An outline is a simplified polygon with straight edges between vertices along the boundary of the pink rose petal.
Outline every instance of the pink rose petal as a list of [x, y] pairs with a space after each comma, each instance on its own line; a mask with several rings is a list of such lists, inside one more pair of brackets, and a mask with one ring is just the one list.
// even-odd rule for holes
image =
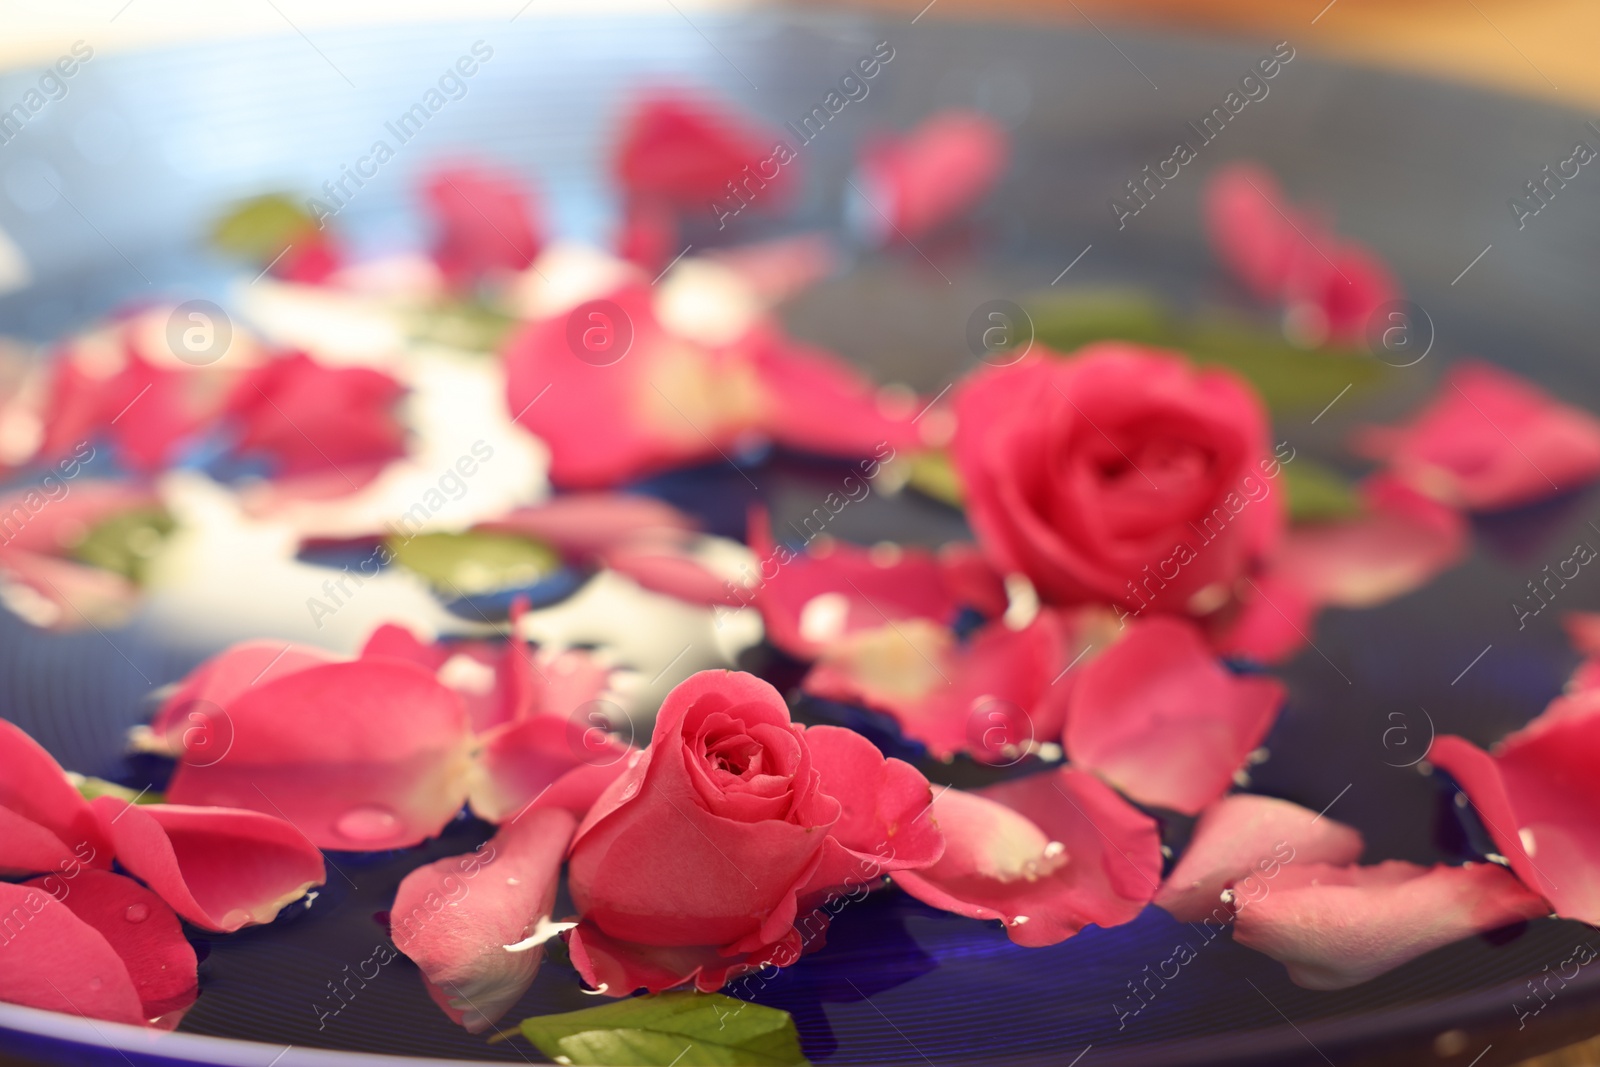
[[0, 811], [8, 813], [0, 825], [0, 871], [15, 875], [59, 869], [61, 863], [80, 862], [104, 869], [111, 866], [112, 850], [89, 803], [69, 781], [59, 764], [35, 741], [14, 724], [0, 718]]
[[1229, 789], [1234, 774], [1267, 734], [1284, 699], [1285, 687], [1275, 679], [1235, 676], [1220, 665], [1193, 624], [1159, 616], [1133, 624], [1130, 633], [1087, 666], [1074, 688], [1063, 743], [1073, 764], [1098, 773], [1138, 801], [1195, 815]]
[[534, 810], [509, 823], [476, 853], [442, 859], [413, 871], [401, 882], [390, 917], [394, 945], [419, 965], [432, 996], [456, 1023], [477, 1034], [494, 1025], [531, 985], [544, 955], [543, 944], [511, 950], [551, 920], [562, 860], [577, 820], [565, 810]]
[[1527, 887], [1545, 896], [1559, 916], [1600, 923], [1600, 782], [1593, 771], [1600, 757], [1600, 694], [1586, 692], [1556, 700], [1544, 714], [1497, 745], [1492, 756], [1458, 737], [1438, 737], [1429, 752], [1428, 760], [1454, 777], [1469, 798], [1500, 853]]
[[195, 925], [214, 931], [232, 932], [248, 925], [272, 922], [282, 908], [325, 881], [325, 867], [319, 851], [294, 826], [281, 819], [253, 811], [162, 804], [132, 805], [105, 795], [92, 803], [107, 835], [114, 841], [118, 862], [161, 896], [176, 912]]
[[881, 142], [866, 153], [862, 163], [865, 194], [876, 210], [862, 215], [878, 225], [879, 238], [886, 242], [899, 238], [914, 241], [972, 210], [994, 188], [1009, 162], [1010, 141], [1003, 127], [980, 111], [948, 110], [933, 115], [901, 139]]
[[[127, 967], [145, 1019], [154, 1020], [186, 1011], [198, 997], [197, 959], [194, 950], [185, 938], [177, 915], [159, 896], [129, 878], [103, 871], [84, 870], [69, 878], [47, 876], [24, 884], [52, 895], [78, 918], [103, 936]], [[177, 1016], [162, 1021], [165, 1029], [177, 1024]]]
[[1013, 942], [1033, 947], [1059, 943], [1088, 925], [1110, 927], [1133, 920], [1154, 895], [1162, 866], [1157, 823], [1130, 806], [1093, 776], [1066, 767], [968, 793], [942, 789], [934, 799], [934, 819], [944, 833], [946, 846], [942, 859], [922, 871], [893, 873], [894, 882], [927, 904], [973, 918], [1001, 920]]
[[1222, 914], [1226, 922], [1227, 908], [1219, 899], [1222, 891], [1243, 878], [1272, 879], [1281, 866], [1290, 862], [1341, 865], [1356, 862], [1364, 846], [1359, 831], [1283, 800], [1248, 793], [1225, 796], [1202, 812], [1186, 850], [1152, 902], [1183, 922], [1198, 922]]
[[45, 891], [32, 886], [0, 883], [0, 914], [8, 917], [0, 932], [0, 951], [5, 953], [5, 966], [0, 966], [0, 1001], [130, 1025], [144, 1025], [149, 1021], [128, 968], [106, 937]]
[[1286, 963], [1291, 980], [1304, 987], [1323, 990], [1342, 989], [1364, 982], [1430, 951], [1472, 935], [1548, 914], [1549, 906], [1504, 869], [1492, 864], [1424, 867], [1400, 861], [1389, 861], [1370, 867], [1340, 867], [1323, 864], [1294, 864], [1284, 867], [1259, 899], [1239, 905], [1234, 927], [1234, 941]]
[[911, 765], [896, 759], [886, 759], [870, 741], [850, 730], [825, 725], [808, 727], [805, 736], [823, 791], [841, 802], [841, 818], [832, 828], [822, 863], [801, 895], [815, 903], [835, 892], [874, 884], [884, 872], [922, 869], [937, 861], [944, 851], [944, 839], [932, 816], [932, 792], [925, 777]]
[[1368, 455], [1388, 462], [1394, 475], [1412, 487], [1451, 506], [1473, 511], [1492, 511], [1531, 503], [1580, 487], [1600, 476], [1600, 418], [1560, 402], [1517, 375], [1482, 361], [1468, 361], [1454, 365], [1445, 376], [1433, 400], [1403, 425], [1365, 430], [1356, 443]]
[[362, 851], [406, 847], [436, 834], [458, 811], [466, 798], [470, 740], [466, 711], [458, 695], [441, 684], [424, 667], [384, 657], [319, 665], [252, 686], [222, 709], [232, 730], [232, 745], [223, 759], [181, 761], [168, 788], [168, 798], [175, 804], [241, 807], [287, 818], [320, 848]]
[[1315, 603], [1346, 608], [1370, 608], [1415, 590], [1464, 557], [1467, 545], [1467, 526], [1459, 514], [1392, 479], [1380, 476], [1362, 488], [1368, 510], [1358, 517], [1294, 526], [1272, 564], [1276, 570], [1301, 587]]

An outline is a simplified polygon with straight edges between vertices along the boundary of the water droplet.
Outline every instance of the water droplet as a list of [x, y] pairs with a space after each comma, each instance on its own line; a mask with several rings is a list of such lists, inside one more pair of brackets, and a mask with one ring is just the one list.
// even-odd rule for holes
[[131, 923], [139, 923], [145, 921], [149, 915], [149, 907], [143, 903], [135, 903], [128, 906], [124, 913], [124, 918]]
[[1065, 847], [1063, 843], [1058, 841], [1050, 841], [1043, 850], [1043, 854], [1046, 859], [1052, 859], [1060, 855], [1065, 851]]
[[1012, 922], [1013, 925], [1021, 925], [1026, 923], [1029, 921], [1029, 917], [1025, 915], [1018, 915], [1013, 917]]
[[514, 877], [508, 877], [506, 880], [506, 884], [511, 886], [515, 886], [520, 884], [520, 880]]
[[394, 836], [400, 828], [400, 820], [393, 811], [381, 806], [369, 805], [352, 809], [340, 817], [333, 827], [337, 833], [348, 840], [364, 844], [381, 841]]
[[92, 977], [88, 982], [88, 988], [92, 990], [100, 990], [104, 985], [103, 979], [99, 977]]
[[630, 800], [639, 793], [640, 786], [640, 782], [636, 779], [628, 784], [625, 788], [620, 799], [624, 801]]
[[1236, 898], [1235, 892], [1231, 889], [1226, 889], [1221, 892], [1219, 898], [1222, 903], [1229, 905], [1233, 904]]
[[1520, 843], [1525, 853], [1530, 859], [1536, 855], [1537, 845], [1533, 831], [1529, 828], [1519, 828], [1519, 837]]

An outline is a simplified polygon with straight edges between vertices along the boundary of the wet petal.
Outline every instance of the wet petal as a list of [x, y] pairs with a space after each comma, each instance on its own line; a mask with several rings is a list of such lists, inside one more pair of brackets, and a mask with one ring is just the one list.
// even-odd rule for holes
[[967, 917], [1002, 920], [1012, 941], [1034, 947], [1058, 943], [1090, 924], [1109, 927], [1133, 920], [1155, 894], [1161, 868], [1158, 824], [1129, 805], [1093, 776], [1066, 767], [969, 793], [942, 789], [934, 799], [934, 818], [945, 835], [946, 849], [940, 861], [921, 871], [893, 873], [893, 880], [920, 901]]
[[420, 666], [385, 657], [315, 666], [251, 687], [223, 708], [232, 733], [232, 744], [223, 758], [180, 761], [167, 793], [173, 803], [247, 808], [288, 819], [319, 847], [359, 851], [406, 847], [434, 835], [457, 813], [466, 797], [470, 739], [466, 712], [459, 697]]
[[128, 968], [106, 937], [45, 891], [32, 886], [0, 883], [0, 914], [10, 917], [0, 937], [7, 964], [0, 968], [0, 1001], [20, 1005], [133, 1025], [144, 1025], [149, 1021]]
[[[187, 1010], [199, 996], [196, 953], [184, 936], [177, 915], [159, 896], [131, 879], [104, 871], [84, 870], [70, 878], [50, 877], [24, 883], [54, 896], [80, 920], [100, 933], [124, 962], [142, 1006], [143, 1018], [153, 1020]], [[165, 1028], [177, 1022], [174, 1018], [162, 1021]]]
[[186, 920], [211, 931], [231, 932], [248, 925], [271, 922], [282, 908], [326, 880], [321, 853], [293, 825], [279, 818], [246, 810], [172, 805], [130, 805], [113, 797], [99, 797], [93, 805], [107, 835], [113, 840], [119, 864], [146, 883]]
[[390, 917], [394, 945], [419, 965], [433, 997], [454, 1021], [475, 1034], [490, 1028], [531, 985], [545, 952], [542, 944], [508, 951], [541, 927], [548, 930], [564, 853], [577, 821], [570, 813], [556, 809], [534, 810], [509, 823], [475, 853], [442, 859], [413, 871], [401, 882]]
[[1289, 862], [1341, 865], [1356, 862], [1364, 845], [1358, 831], [1289, 802], [1259, 795], [1237, 794], [1222, 798], [1202, 813], [1187, 847], [1153, 902], [1184, 923], [1213, 918], [1226, 923], [1229, 913], [1219, 897], [1224, 889], [1243, 879], [1269, 880]]

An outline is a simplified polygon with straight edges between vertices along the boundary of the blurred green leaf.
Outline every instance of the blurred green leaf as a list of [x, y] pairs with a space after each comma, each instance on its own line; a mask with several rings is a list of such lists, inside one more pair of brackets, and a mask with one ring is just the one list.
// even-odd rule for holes
[[262, 264], [270, 262], [307, 230], [317, 228], [316, 220], [289, 196], [275, 193], [260, 196], [240, 202], [214, 224], [211, 233], [212, 243], [223, 252]]
[[911, 459], [907, 483], [910, 487], [927, 496], [956, 508], [962, 508], [964, 496], [960, 478], [947, 452], [940, 450], [917, 453]]
[[529, 1018], [521, 1023], [522, 1034], [546, 1055], [558, 1062], [597, 1067], [644, 1065], [651, 1067], [723, 1067], [727, 1065], [758, 1065], [776, 1067], [807, 1065], [792, 1018], [789, 1013], [717, 994], [672, 992], [622, 1000], [579, 1011]]
[[1282, 468], [1288, 495], [1290, 520], [1297, 522], [1317, 522], [1345, 518], [1360, 514], [1363, 509], [1361, 501], [1352, 484], [1335, 470], [1305, 458], [1297, 458]]
[[1082, 292], [1049, 298], [1030, 308], [1038, 341], [1065, 354], [1096, 340], [1117, 339], [1185, 351], [1196, 363], [1229, 367], [1253, 383], [1269, 408], [1321, 408], [1348, 386], [1358, 390], [1370, 388], [1383, 380], [1389, 368], [1356, 349], [1328, 347], [1308, 351], [1290, 344], [1279, 335], [1240, 317], [1209, 310], [1193, 319], [1179, 319], [1157, 298], [1133, 289]]
[[444, 593], [457, 596], [478, 594], [533, 584], [560, 568], [562, 562], [557, 552], [542, 544], [516, 535], [483, 532], [445, 533], [422, 533], [408, 539], [393, 538], [387, 543], [398, 563], [427, 579]]
[[142, 583], [148, 562], [161, 548], [166, 538], [176, 526], [168, 511], [161, 508], [139, 508], [113, 515], [92, 526], [70, 550], [72, 557], [80, 562], [120, 574], [136, 583]]
[[518, 324], [518, 319], [489, 306], [474, 301], [453, 301], [415, 310], [407, 318], [407, 331], [413, 339], [476, 352], [496, 352], [506, 337]]

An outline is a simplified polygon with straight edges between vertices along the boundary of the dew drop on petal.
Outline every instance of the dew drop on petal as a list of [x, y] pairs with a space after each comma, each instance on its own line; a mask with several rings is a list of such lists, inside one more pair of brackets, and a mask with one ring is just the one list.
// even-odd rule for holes
[[367, 805], [354, 808], [342, 815], [335, 824], [334, 829], [340, 835], [350, 841], [364, 844], [384, 840], [395, 836], [400, 827], [400, 820], [391, 809], [376, 805]]
[[129, 905], [124, 912], [124, 918], [131, 923], [139, 923], [145, 921], [149, 915], [149, 907], [145, 904], [141, 902]]
[[91, 977], [87, 984], [89, 989], [94, 990], [100, 990], [104, 985], [104, 981], [99, 977]]

